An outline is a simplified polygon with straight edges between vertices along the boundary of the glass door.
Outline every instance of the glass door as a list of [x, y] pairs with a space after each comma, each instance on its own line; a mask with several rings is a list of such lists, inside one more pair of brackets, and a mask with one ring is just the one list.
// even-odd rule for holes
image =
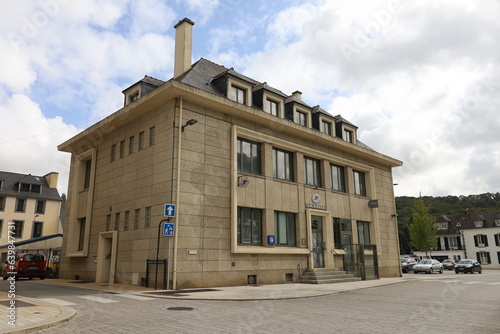
[[323, 229], [323, 224], [322, 217], [318, 216], [312, 216], [311, 219], [312, 236], [313, 256], [313, 268], [325, 268], [324, 256], [324, 252]]

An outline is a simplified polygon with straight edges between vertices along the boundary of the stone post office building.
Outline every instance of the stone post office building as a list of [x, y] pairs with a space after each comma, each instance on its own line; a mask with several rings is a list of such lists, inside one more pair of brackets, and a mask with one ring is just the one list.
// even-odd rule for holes
[[[299, 91], [288, 95], [275, 88], [205, 59], [191, 64], [192, 21], [184, 18], [176, 26], [174, 78], [166, 82], [147, 76], [124, 91], [125, 99], [124, 107], [59, 146], [59, 150], [71, 153], [68, 217], [65, 225], [61, 277], [109, 283], [153, 284], [155, 265], [150, 266], [149, 278], [146, 283], [147, 260], [168, 259], [168, 282], [172, 288], [202, 287], [297, 282], [306, 270], [322, 269], [345, 270], [350, 266], [355, 275], [362, 276], [356, 267], [360, 253], [372, 277], [400, 277], [398, 235], [391, 168], [403, 165], [400, 161], [374, 151], [357, 139], [357, 127], [340, 116], [333, 116], [318, 106], [311, 106], [303, 101]], [[165, 214], [165, 203], [176, 204], [176, 214], [169, 222], [175, 225], [174, 235], [158, 237]], [[157, 280], [162, 281], [162, 263]]]

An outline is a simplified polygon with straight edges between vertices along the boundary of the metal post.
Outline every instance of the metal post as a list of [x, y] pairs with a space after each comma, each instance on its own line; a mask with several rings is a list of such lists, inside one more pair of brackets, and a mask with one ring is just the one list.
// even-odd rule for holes
[[162, 223], [167, 222], [169, 222], [171, 218], [169, 218], [161, 220], [158, 226], [157, 246], [156, 261], [155, 280], [155, 291], [157, 288], [157, 281], [158, 271], [159, 253], [160, 239], [161, 231], [161, 227]]

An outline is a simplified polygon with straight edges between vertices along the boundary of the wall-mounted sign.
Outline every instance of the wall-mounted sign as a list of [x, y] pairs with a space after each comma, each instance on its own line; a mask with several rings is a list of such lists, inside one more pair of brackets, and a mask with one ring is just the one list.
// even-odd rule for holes
[[305, 204], [306, 208], [309, 208], [322, 210], [326, 210], [326, 206], [314, 204]]
[[276, 240], [275, 235], [267, 235], [267, 240], [268, 245], [274, 245], [276, 244]]
[[371, 200], [368, 202], [368, 206], [371, 208], [378, 208], [379, 206], [378, 200]]
[[316, 193], [312, 195], [311, 199], [314, 204], [318, 204], [320, 202], [321, 198], [319, 194]]

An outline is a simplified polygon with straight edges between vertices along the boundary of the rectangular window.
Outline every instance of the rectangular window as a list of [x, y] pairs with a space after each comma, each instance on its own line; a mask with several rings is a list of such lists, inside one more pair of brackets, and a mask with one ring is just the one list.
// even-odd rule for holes
[[329, 122], [325, 121], [321, 121], [321, 132], [328, 135], [332, 135], [332, 124]]
[[457, 238], [455, 237], [448, 237], [448, 245], [451, 251], [452, 250], [457, 250], [459, 249], [458, 246]]
[[491, 260], [490, 253], [488, 252], [478, 252], [476, 253], [477, 259], [477, 261], [484, 265], [491, 264]]
[[123, 139], [121, 142], [120, 140], [119, 152], [119, 156], [120, 158], [124, 158], [125, 150], [125, 142]]
[[353, 170], [353, 175], [354, 191], [355, 195], [364, 196], [366, 196], [366, 191], [365, 176], [364, 172]]
[[111, 147], [111, 162], [115, 161], [116, 159], [116, 144], [113, 144]]
[[14, 220], [14, 237], [17, 238], [22, 238], [23, 234], [24, 221]]
[[129, 103], [131, 103], [137, 101], [139, 98], [139, 92], [137, 92], [129, 96]]
[[243, 89], [239, 87], [231, 85], [231, 100], [242, 104], [246, 104], [246, 91]]
[[121, 213], [116, 213], [115, 216], [115, 220], [114, 229], [117, 231], [119, 231], [120, 214]]
[[238, 171], [246, 172], [259, 175], [260, 173], [260, 144], [255, 142], [249, 141], [238, 137], [237, 148], [237, 159]]
[[5, 209], [5, 197], [0, 197], [0, 211], [4, 211]]
[[305, 165], [305, 184], [313, 186], [321, 187], [320, 161], [319, 160], [307, 157], [304, 157]]
[[30, 192], [30, 184], [22, 183], [21, 182], [19, 189], [20, 192]]
[[275, 211], [274, 216], [274, 224], [276, 239], [276, 245], [287, 246], [296, 246], [296, 235], [295, 214], [293, 213], [281, 212]]
[[45, 211], [45, 204], [46, 202], [42, 200], [37, 200], [36, 203], [35, 213], [39, 213], [43, 214]]
[[84, 245], [85, 236], [86, 218], [82, 218], [80, 219], [79, 220], [80, 227], [79, 229], [79, 233], [78, 246], [77, 251], [83, 251]]
[[130, 136], [132, 137], [129, 137], [129, 155], [133, 154], [134, 150], [134, 138], [135, 140], [134, 136]]
[[289, 181], [293, 181], [293, 153], [273, 148], [272, 156], [273, 158], [273, 177], [279, 179]]
[[140, 151], [144, 149], [144, 139], [145, 135], [144, 131], [143, 131], [139, 133], [139, 135], [138, 150]]
[[32, 238], [42, 237], [43, 226], [43, 222], [36, 222], [35, 220], [33, 227]]
[[3, 228], [3, 221], [4, 220], [0, 219], [0, 237], [1, 239], [3, 232], [2, 234]]
[[351, 220], [349, 219], [334, 218], [334, 244], [335, 249], [343, 249], [343, 246], [352, 244], [352, 227]]
[[496, 234], [494, 235], [495, 241], [496, 246], [500, 246], [500, 234]]
[[343, 138], [346, 142], [353, 143], [353, 132], [349, 130], [345, 129], [343, 131]]
[[16, 207], [15, 211], [18, 212], [25, 212], [26, 199], [21, 198], [17, 198], [16, 201]]
[[238, 244], [247, 245], [262, 245], [262, 231], [261, 210], [257, 209], [238, 207], [238, 217], [237, 236], [237, 240]]
[[107, 215], [106, 220], [106, 231], [110, 231], [111, 229], [111, 215]]
[[150, 227], [151, 221], [151, 207], [146, 207], [145, 210], [145, 228]]
[[474, 235], [474, 240], [476, 248], [477, 247], [488, 247], [488, 244], [487, 235]]
[[298, 124], [303, 126], [307, 126], [307, 115], [306, 113], [297, 111], [297, 122]]
[[90, 159], [85, 162], [85, 166], [84, 185], [83, 189], [88, 189], [90, 186], [90, 179], [92, 163], [92, 159], [91, 161]]
[[124, 220], [124, 231], [127, 231], [129, 228], [129, 223], [130, 213], [129, 211], [125, 211]]
[[337, 191], [344, 192], [346, 191], [345, 184], [345, 178], [344, 167], [342, 166], [332, 164], [331, 167], [331, 173], [332, 189]]
[[134, 216], [134, 229], [138, 229], [139, 228], [140, 214], [140, 209], [135, 209]]
[[150, 126], [149, 133], [149, 146], [153, 146], [155, 143], [155, 126], [151, 127]]
[[371, 243], [370, 238], [370, 234], [369, 223], [367, 222], [363, 222], [359, 221], [357, 222], [358, 236], [358, 243], [361, 244], [369, 244]]
[[267, 99], [266, 102], [266, 112], [274, 116], [278, 116], [279, 111], [278, 107], [278, 103], [274, 101]]
[[31, 187], [30, 192], [35, 193], [41, 193], [41, 185], [36, 184], [32, 184]]

